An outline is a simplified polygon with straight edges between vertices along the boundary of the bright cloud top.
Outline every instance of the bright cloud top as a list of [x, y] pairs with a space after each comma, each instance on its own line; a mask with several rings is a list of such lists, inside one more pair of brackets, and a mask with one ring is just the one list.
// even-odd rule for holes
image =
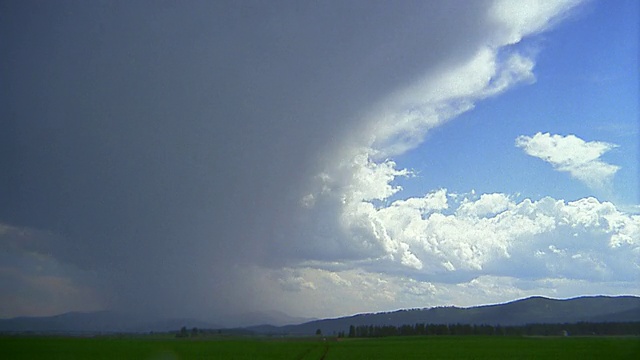
[[608, 185], [619, 168], [618, 166], [606, 163], [599, 158], [604, 154], [618, 145], [597, 141], [588, 142], [573, 135], [564, 136], [546, 133], [537, 133], [532, 137], [522, 135], [516, 139], [516, 145], [524, 150], [527, 154], [541, 159], [549, 163], [558, 171], [569, 172], [571, 176], [583, 182], [591, 188], [600, 189]]
[[[640, 275], [640, 216], [624, 213], [609, 202], [602, 202], [592, 197], [569, 202], [546, 197], [536, 201], [525, 199], [519, 201], [506, 194], [456, 194], [441, 188], [420, 198], [393, 201], [387, 206], [377, 207], [367, 202], [353, 203], [344, 210], [342, 228], [345, 233], [340, 246], [333, 254], [324, 254], [324, 258], [303, 262], [294, 268], [280, 271], [260, 269], [274, 278], [255, 281], [262, 284], [277, 281], [280, 291], [293, 292], [291, 296], [299, 300], [287, 300], [288, 308], [297, 309], [301, 300], [330, 316], [345, 314], [336, 312], [330, 300], [318, 301], [317, 291], [338, 294], [342, 308], [352, 312], [385, 310], [400, 306], [407, 307], [456, 303], [464, 305], [507, 300], [527, 295], [567, 296], [592, 291], [611, 293], [637, 291], [637, 279]], [[359, 249], [356, 256], [345, 260], [342, 255], [354, 248]]]
[[361, 204], [358, 208], [350, 209], [350, 222], [346, 224], [352, 239], [368, 239], [374, 246], [363, 260], [370, 265], [378, 263], [409, 268], [423, 274], [458, 271], [473, 273], [490, 273], [494, 275], [514, 275], [514, 264], [527, 263], [531, 266], [522, 272], [521, 276], [559, 276], [581, 279], [594, 277], [614, 280], [621, 276], [640, 275], [640, 216], [624, 214], [611, 203], [589, 198], [568, 202], [547, 197], [537, 201], [526, 199], [518, 202], [504, 194], [484, 194], [478, 197], [454, 194], [442, 189], [429, 193], [425, 197], [394, 201], [388, 207], [376, 208], [372, 205]]

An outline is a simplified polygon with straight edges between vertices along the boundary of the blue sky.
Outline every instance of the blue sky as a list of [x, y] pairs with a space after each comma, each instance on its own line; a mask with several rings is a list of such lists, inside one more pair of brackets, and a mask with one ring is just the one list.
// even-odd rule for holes
[[[478, 102], [475, 109], [462, 115], [432, 132], [420, 147], [397, 158], [398, 165], [418, 171], [419, 178], [399, 179], [405, 190], [397, 196], [416, 195], [427, 190], [443, 187], [456, 192], [468, 192], [473, 189], [480, 193], [503, 192], [537, 199], [546, 196], [573, 200], [588, 196], [594, 196], [623, 206], [638, 204], [640, 200], [638, 145], [639, 134], [638, 115], [638, 52], [639, 4], [633, 1], [617, 1], [613, 4], [602, 2], [587, 3], [582, 9], [550, 31], [525, 41], [521, 46], [536, 49], [535, 83], [519, 86], [497, 97]], [[514, 146], [514, 139], [521, 135], [532, 135], [538, 132], [568, 135], [573, 134], [584, 139], [604, 141], [620, 146], [602, 156], [604, 160], [622, 167], [615, 175], [612, 190], [597, 192], [564, 173], [558, 172], [540, 159], [528, 157], [522, 150]]]
[[640, 216], [638, 212], [638, 3], [633, 1], [509, 0], [386, 2], [365, 1], [305, 2], [283, 0], [277, 4], [194, 0], [189, 4], [144, 0], [97, 3], [71, 0], [62, 2], [18, 1], [0, 4], [0, 54], [0, 141], [0, 317], [51, 315], [68, 311], [112, 310], [156, 317], [194, 317], [234, 326], [233, 315], [275, 310], [297, 316], [324, 317], [401, 308], [496, 303], [534, 295], [565, 297], [594, 294], [640, 294]]

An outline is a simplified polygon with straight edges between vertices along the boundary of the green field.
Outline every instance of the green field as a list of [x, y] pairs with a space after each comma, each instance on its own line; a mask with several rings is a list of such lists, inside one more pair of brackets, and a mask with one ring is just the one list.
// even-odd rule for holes
[[640, 358], [640, 339], [636, 337], [483, 337], [468, 336], [464, 337], [444, 336], [440, 337], [403, 337], [372, 339], [329, 339], [325, 341], [313, 338], [287, 339], [236, 338], [232, 339], [198, 339], [194, 340], [144, 337], [98, 337], [94, 338], [52, 337], [0, 337], [0, 359], [327, 359], [530, 359], [583, 359], [587, 358], [618, 359]]

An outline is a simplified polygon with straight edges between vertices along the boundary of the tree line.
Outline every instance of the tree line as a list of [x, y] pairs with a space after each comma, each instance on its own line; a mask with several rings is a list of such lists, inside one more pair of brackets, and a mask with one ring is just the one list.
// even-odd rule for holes
[[579, 322], [577, 323], [553, 324], [530, 324], [519, 326], [482, 325], [458, 324], [430, 324], [418, 323], [414, 325], [404, 325], [398, 326], [388, 325], [378, 326], [370, 325], [350, 326], [347, 334], [343, 331], [338, 333], [338, 337], [348, 337], [352, 338], [365, 337], [410, 336], [424, 335], [429, 336], [456, 335], [526, 336], [561, 336], [576, 335], [580, 336], [593, 335], [605, 335], [609, 336], [624, 335], [640, 335], [640, 322], [601, 322], [597, 323], [587, 322]]
[[169, 333], [175, 333], [175, 338], [194, 338], [203, 336], [220, 335], [232, 335], [238, 336], [255, 335], [255, 333], [249, 330], [240, 328], [234, 329], [203, 329], [195, 327], [189, 329], [184, 325], [180, 330], [176, 332], [172, 331]]

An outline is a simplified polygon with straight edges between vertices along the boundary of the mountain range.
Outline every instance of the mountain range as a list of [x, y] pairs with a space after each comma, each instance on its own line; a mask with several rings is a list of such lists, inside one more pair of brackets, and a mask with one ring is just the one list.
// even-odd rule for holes
[[[370, 325], [379, 326], [390, 325], [397, 326], [420, 323], [431, 324], [459, 324], [512, 326], [539, 323], [614, 322], [625, 322], [640, 321], [640, 297], [632, 296], [592, 296], [567, 299], [553, 299], [542, 297], [531, 297], [506, 303], [463, 308], [453, 306], [402, 310], [378, 313], [369, 313], [337, 318], [308, 321], [300, 318], [293, 318], [281, 313], [254, 313], [243, 316], [236, 316], [236, 323], [252, 333], [259, 334], [312, 335], [319, 329], [325, 334], [333, 334], [348, 330], [350, 326]], [[48, 317], [21, 317], [9, 319], [0, 319], [0, 332], [40, 332], [85, 333], [171, 331], [177, 330], [184, 326], [188, 328], [219, 329], [223, 326], [194, 319], [171, 319], [152, 321], [133, 316], [105, 311], [85, 313], [72, 312]], [[265, 321], [265, 325], [247, 326], [258, 321]], [[277, 326], [286, 322], [298, 324]]]
[[434, 324], [457, 324], [513, 326], [540, 323], [556, 324], [584, 322], [629, 322], [640, 321], [640, 297], [632, 296], [594, 296], [568, 299], [552, 299], [544, 297], [531, 297], [506, 303], [465, 308], [453, 307], [442, 307], [402, 310], [390, 312], [361, 314], [341, 318], [317, 320], [297, 325], [291, 325], [279, 327], [267, 326], [260, 326], [248, 328], [257, 333], [270, 334], [311, 335], [319, 329], [325, 334], [332, 334], [348, 330], [350, 326], [370, 325], [379, 326], [391, 325], [395, 326], [412, 325], [417, 323]]

